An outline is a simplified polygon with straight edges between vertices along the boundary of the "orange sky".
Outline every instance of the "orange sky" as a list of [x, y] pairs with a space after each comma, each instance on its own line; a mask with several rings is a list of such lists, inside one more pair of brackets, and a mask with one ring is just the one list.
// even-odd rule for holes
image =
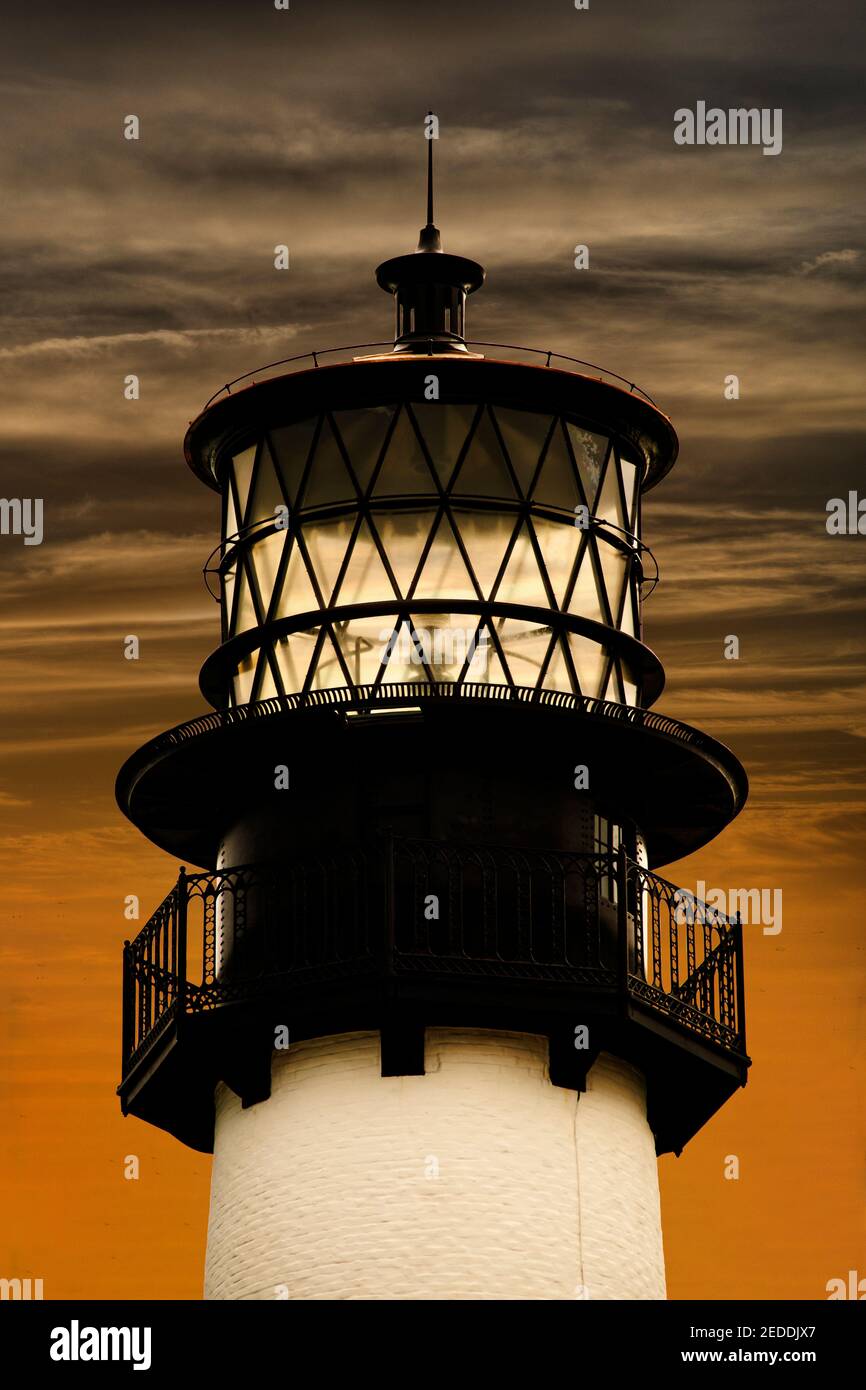
[[[680, 1157], [660, 1160], [669, 1288], [672, 1298], [824, 1298], [827, 1280], [866, 1268], [864, 1252], [864, 973], [862, 865], [866, 787], [866, 538], [826, 536], [825, 502], [862, 484], [863, 234], [849, 195], [863, 171], [855, 10], [816, 30], [811, 6], [673, 3], [658, 17], [631, 0], [615, 14], [540, 6], [435, 6], [435, 15], [381, 2], [371, 9], [321, 1], [313, 14], [293, 6], [290, 30], [233, 6], [152, 7], [135, 33], [117, 32], [116, 6], [71, 16], [59, 5], [9, 22], [9, 71], [0, 75], [7, 140], [0, 167], [9, 199], [0, 444], [4, 495], [44, 497], [46, 538], [38, 548], [0, 537], [0, 861], [6, 914], [0, 940], [0, 1179], [5, 1197], [0, 1276], [43, 1277], [46, 1298], [200, 1298], [210, 1161], [118, 1110], [120, 959], [125, 895], [139, 894], [144, 918], [168, 890], [178, 868], [126, 824], [112, 801], [115, 770], [141, 741], [202, 709], [197, 669], [218, 640], [217, 610], [201, 585], [200, 568], [218, 538], [218, 500], [185, 470], [179, 449], [186, 424], [221, 382], [272, 357], [386, 336], [392, 309], [371, 279], [377, 261], [413, 247], [420, 221], [417, 95], [410, 56], [423, 48], [430, 80], [420, 105], [442, 111], [440, 221], [445, 247], [482, 260], [490, 281], [471, 303], [471, 334], [587, 356], [639, 381], [672, 417], [681, 437], [681, 461], [645, 504], [645, 536], [659, 559], [663, 581], [645, 608], [646, 636], [669, 673], [658, 708], [729, 743], [750, 772], [752, 796], [740, 820], [699, 855], [664, 871], [681, 886], [781, 888], [785, 923], [778, 937], [745, 930], [750, 1080]], [[785, 107], [785, 153], [674, 148], [672, 111], [697, 99]], [[118, 135], [124, 113], [139, 111], [146, 138], [132, 149]], [[291, 244], [291, 277], [275, 280], [270, 247]], [[575, 242], [590, 244], [592, 273], [581, 279], [571, 266]], [[123, 377], [141, 374], [141, 402], [123, 401]], [[125, 634], [140, 635], [141, 661], [123, 660]], [[740, 662], [721, 657], [726, 634], [740, 636]], [[124, 1155], [140, 1156], [140, 1181], [123, 1180]], [[742, 399], [725, 402], [721, 383], [738, 373]], [[727, 1154], [740, 1156], [740, 1181], [722, 1177]], [[464, 49], [449, 40], [449, 21], [463, 25]]]

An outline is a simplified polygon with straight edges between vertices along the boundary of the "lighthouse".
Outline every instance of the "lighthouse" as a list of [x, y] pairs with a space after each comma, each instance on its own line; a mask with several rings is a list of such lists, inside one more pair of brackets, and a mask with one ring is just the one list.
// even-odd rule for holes
[[312, 354], [261, 370], [218, 393], [187, 431], [185, 461], [221, 501], [221, 538], [205, 572], [221, 613], [221, 640], [199, 676], [210, 710], [155, 738], [129, 757], [117, 780], [119, 806], [150, 840], [182, 864], [175, 884], [123, 955], [122, 1110], [213, 1156], [205, 1299], [656, 1300], [666, 1297], [657, 1155], [680, 1151], [747, 1078], [742, 927], [677, 887], [666, 866], [709, 843], [742, 809], [748, 786], [738, 758], [715, 738], [653, 709], [665, 683], [661, 662], [644, 640], [642, 605], [658, 573], [641, 533], [642, 507], [676, 462], [678, 442], [670, 419], [632, 383], [576, 359], [469, 339], [466, 314], [486, 275], [479, 263], [445, 250], [433, 217], [432, 142], [428, 144], [428, 213], [416, 250], [379, 265], [375, 279], [394, 302], [394, 342]]

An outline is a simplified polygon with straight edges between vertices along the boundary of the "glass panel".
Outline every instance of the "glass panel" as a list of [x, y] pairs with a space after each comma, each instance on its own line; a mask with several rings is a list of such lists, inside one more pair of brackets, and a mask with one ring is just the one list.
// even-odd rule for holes
[[629, 580], [628, 589], [624, 603], [622, 618], [620, 624], [620, 629], [632, 636], [636, 636], [636, 628], [634, 616], [634, 582]]
[[443, 516], [439, 521], [434, 540], [426, 559], [414, 597], [429, 598], [472, 598], [477, 596], [447, 519]]
[[568, 611], [572, 612], [599, 622], [607, 622], [599, 595], [598, 581], [593, 556], [593, 545], [589, 542], [584, 549], [574, 586], [568, 605]]
[[619, 481], [615, 454], [612, 449], [605, 469], [604, 478], [595, 509], [595, 513], [599, 521], [608, 521], [618, 528], [625, 529], [625, 519], [620, 496]]
[[464, 459], [451, 489], [453, 493], [513, 499], [516, 495], [506, 461], [487, 411], [483, 410]]
[[527, 411], [522, 411], [496, 406], [493, 411], [503, 442], [524, 495], [528, 494], [551, 424], [550, 416]]
[[259, 625], [257, 619], [245, 572], [241, 569], [238, 584], [237, 605], [231, 636]]
[[542, 579], [531, 540], [525, 526], [520, 530], [503, 576], [495, 595], [497, 601], [541, 606], [549, 609], [550, 604]]
[[562, 605], [571, 575], [572, 568], [584, 533], [571, 522], [559, 523], [533, 516], [533, 524], [551, 584], [558, 603]]
[[250, 701], [258, 701], [261, 697], [258, 692], [265, 673], [269, 669], [268, 664], [266, 650], [262, 646], [258, 651], [257, 656], [255, 677], [252, 686], [250, 696]]
[[441, 484], [446, 488], [454, 471], [456, 463], [470, 430], [476, 411], [476, 406], [426, 402], [412, 404], [412, 409]]
[[274, 617], [287, 617], [319, 609], [321, 605], [315, 593], [296, 539], [292, 544], [287, 567], [274, 613]]
[[494, 685], [508, 685], [509, 681], [486, 625], [483, 625], [476, 639], [470, 662], [465, 677], [465, 682]]
[[606, 664], [607, 654], [602, 646], [588, 638], [571, 632], [567, 637], [581, 691], [586, 696], [598, 698]]
[[568, 509], [573, 518], [575, 505], [584, 501], [566, 443], [562, 425], [557, 420], [533, 493], [533, 500]]
[[241, 516], [245, 516], [250, 485], [257, 446], [254, 445], [233, 458], [233, 468]]
[[618, 625], [628, 565], [628, 558], [624, 553], [600, 538], [598, 548], [607, 596], [611, 611], [613, 625]]
[[602, 468], [607, 450], [608, 440], [604, 437], [582, 429], [568, 422], [568, 430], [574, 455], [586, 495], [590, 511], [594, 510], [594, 503]]
[[225, 493], [226, 505], [224, 527], [223, 540], [229, 540], [237, 534], [238, 527], [232, 493], [231, 487], [227, 485]]
[[286, 505], [267, 444], [263, 444], [257, 470], [253, 496], [247, 510], [246, 525], [274, 517], [278, 507]]
[[572, 685], [566, 661], [560, 644], [558, 641], [555, 646], [542, 683], [544, 688], [566, 691], [572, 691]]
[[390, 683], [410, 681], [426, 681], [428, 678], [425, 672], [420, 653], [412, 637], [410, 625], [404, 621], [399, 627], [386, 652], [388, 659], [382, 683]]
[[334, 625], [334, 634], [353, 682], [357, 685], [369, 685], [376, 681], [382, 666], [393, 630], [395, 619], [384, 616], [370, 616], [351, 620]]
[[475, 511], [470, 512], [454, 507], [454, 519], [483, 594], [488, 597], [499, 572], [507, 545], [515, 524], [514, 515]]
[[261, 660], [262, 672], [260, 684], [257, 696], [257, 700], [266, 700], [277, 695], [277, 688], [270, 667], [267, 657], [267, 651], [263, 651]]
[[455, 681], [468, 657], [476, 673], [471, 679], [482, 680], [486, 669], [488, 652], [486, 640], [478, 638], [478, 620], [471, 615], [445, 613], [413, 614], [412, 622], [417, 641], [435, 681]]
[[228, 633], [229, 621], [232, 611], [234, 595], [234, 589], [236, 573], [236, 566], [232, 566], [222, 577], [223, 608], [225, 617], [225, 629]]
[[274, 645], [276, 658], [285, 690], [287, 694], [296, 693], [302, 690], [314, 650], [319, 628], [307, 630], [277, 639]]
[[258, 652], [254, 651], [243, 658], [239, 663], [232, 684], [236, 706], [248, 704], [256, 666]]
[[300, 503], [304, 509], [340, 502], [357, 500], [357, 493], [334, 435], [330, 420], [325, 416], [315, 448], [312, 464]]
[[496, 630], [513, 680], [517, 686], [535, 688], [538, 684], [541, 668], [551, 645], [552, 633], [550, 628], [533, 621], [508, 617], [495, 619]]
[[290, 506], [295, 507], [298, 491], [306, 466], [318, 417], [313, 417], [294, 424], [270, 431], [270, 439], [276, 461], [279, 467]]
[[281, 558], [286, 545], [290, 543], [289, 533], [283, 529], [264, 537], [254, 545], [248, 553], [257, 581], [260, 598], [266, 613], [269, 606]]
[[617, 686], [615, 664], [612, 667], [603, 698], [608, 701], [621, 703]]
[[303, 529], [303, 539], [326, 603], [330, 603], [353, 528], [357, 517], [350, 515], [331, 520], [307, 524]]
[[634, 532], [635, 528], [635, 504], [637, 476], [637, 469], [636, 465], [620, 455], [620, 471], [622, 476], [627, 510], [627, 519], [626, 526], [629, 531]]
[[335, 412], [334, 422], [362, 492], [366, 491], [374, 467], [379, 457], [393, 412], [393, 407], [385, 405], [359, 409]]
[[378, 511], [374, 512], [374, 524], [388, 558], [402, 596], [406, 596], [418, 566], [425, 542], [436, 519], [436, 510], [432, 509], [426, 512]]
[[338, 658], [336, 649], [327, 633], [320, 650], [312, 676], [310, 688], [314, 690], [327, 688], [346, 687], [346, 679]]
[[334, 602], [341, 605], [388, 600], [394, 598], [394, 591], [366, 521], [362, 521], [352, 549], [348, 565], [337, 593], [334, 598]]
[[413, 427], [405, 409], [401, 409], [399, 417], [386, 451], [383, 463], [373, 489], [373, 496], [429, 495], [437, 493], [435, 482], [423, 454]]

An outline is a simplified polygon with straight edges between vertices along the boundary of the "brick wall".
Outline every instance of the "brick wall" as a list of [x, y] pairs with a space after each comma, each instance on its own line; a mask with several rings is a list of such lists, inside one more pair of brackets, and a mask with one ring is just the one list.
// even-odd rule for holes
[[646, 1118], [643, 1080], [631, 1066], [606, 1056], [598, 1058], [584, 1095], [550, 1085], [545, 1038], [480, 1030], [428, 1029], [425, 1076], [380, 1077], [378, 1034], [350, 1034], [304, 1042], [274, 1055], [272, 1097], [247, 1111], [224, 1086], [219, 1086], [205, 1293], [208, 1299], [653, 1299], [665, 1296], [656, 1157]]

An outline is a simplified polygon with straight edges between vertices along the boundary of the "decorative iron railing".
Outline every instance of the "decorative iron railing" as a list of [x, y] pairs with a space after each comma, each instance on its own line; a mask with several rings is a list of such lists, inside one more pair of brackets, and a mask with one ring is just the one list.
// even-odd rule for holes
[[[277, 369], [296, 371], [319, 367], [324, 357], [336, 363], [353, 360], [351, 354], [376, 348], [390, 353], [395, 345], [392, 340], [312, 350], [262, 365], [221, 386], [205, 404], [203, 411], [220, 398], [231, 394], [233, 388], [247, 384], [251, 385], [278, 373]], [[597, 379], [628, 388], [629, 393], [636, 393], [656, 408], [655, 403], [646, 391], [619, 374], [594, 363], [550, 350], [511, 344], [496, 343], [478, 340], [465, 340], [468, 349], [494, 349], [499, 353], [522, 353], [533, 359], [544, 359], [543, 364], [547, 369], [559, 362], [586, 368], [597, 375]], [[434, 339], [429, 339], [428, 352], [432, 355], [434, 351]], [[516, 360], [509, 356], [508, 361]]]
[[295, 987], [380, 974], [544, 981], [585, 991], [618, 991], [705, 1042], [745, 1057], [742, 933], [739, 919], [729, 920], [623, 854], [588, 854], [462, 845], [387, 835], [358, 847], [278, 865], [260, 865], [207, 874], [180, 873], [177, 883], [132, 943], [124, 943], [123, 1076], [148, 1053], [172, 1019]]

